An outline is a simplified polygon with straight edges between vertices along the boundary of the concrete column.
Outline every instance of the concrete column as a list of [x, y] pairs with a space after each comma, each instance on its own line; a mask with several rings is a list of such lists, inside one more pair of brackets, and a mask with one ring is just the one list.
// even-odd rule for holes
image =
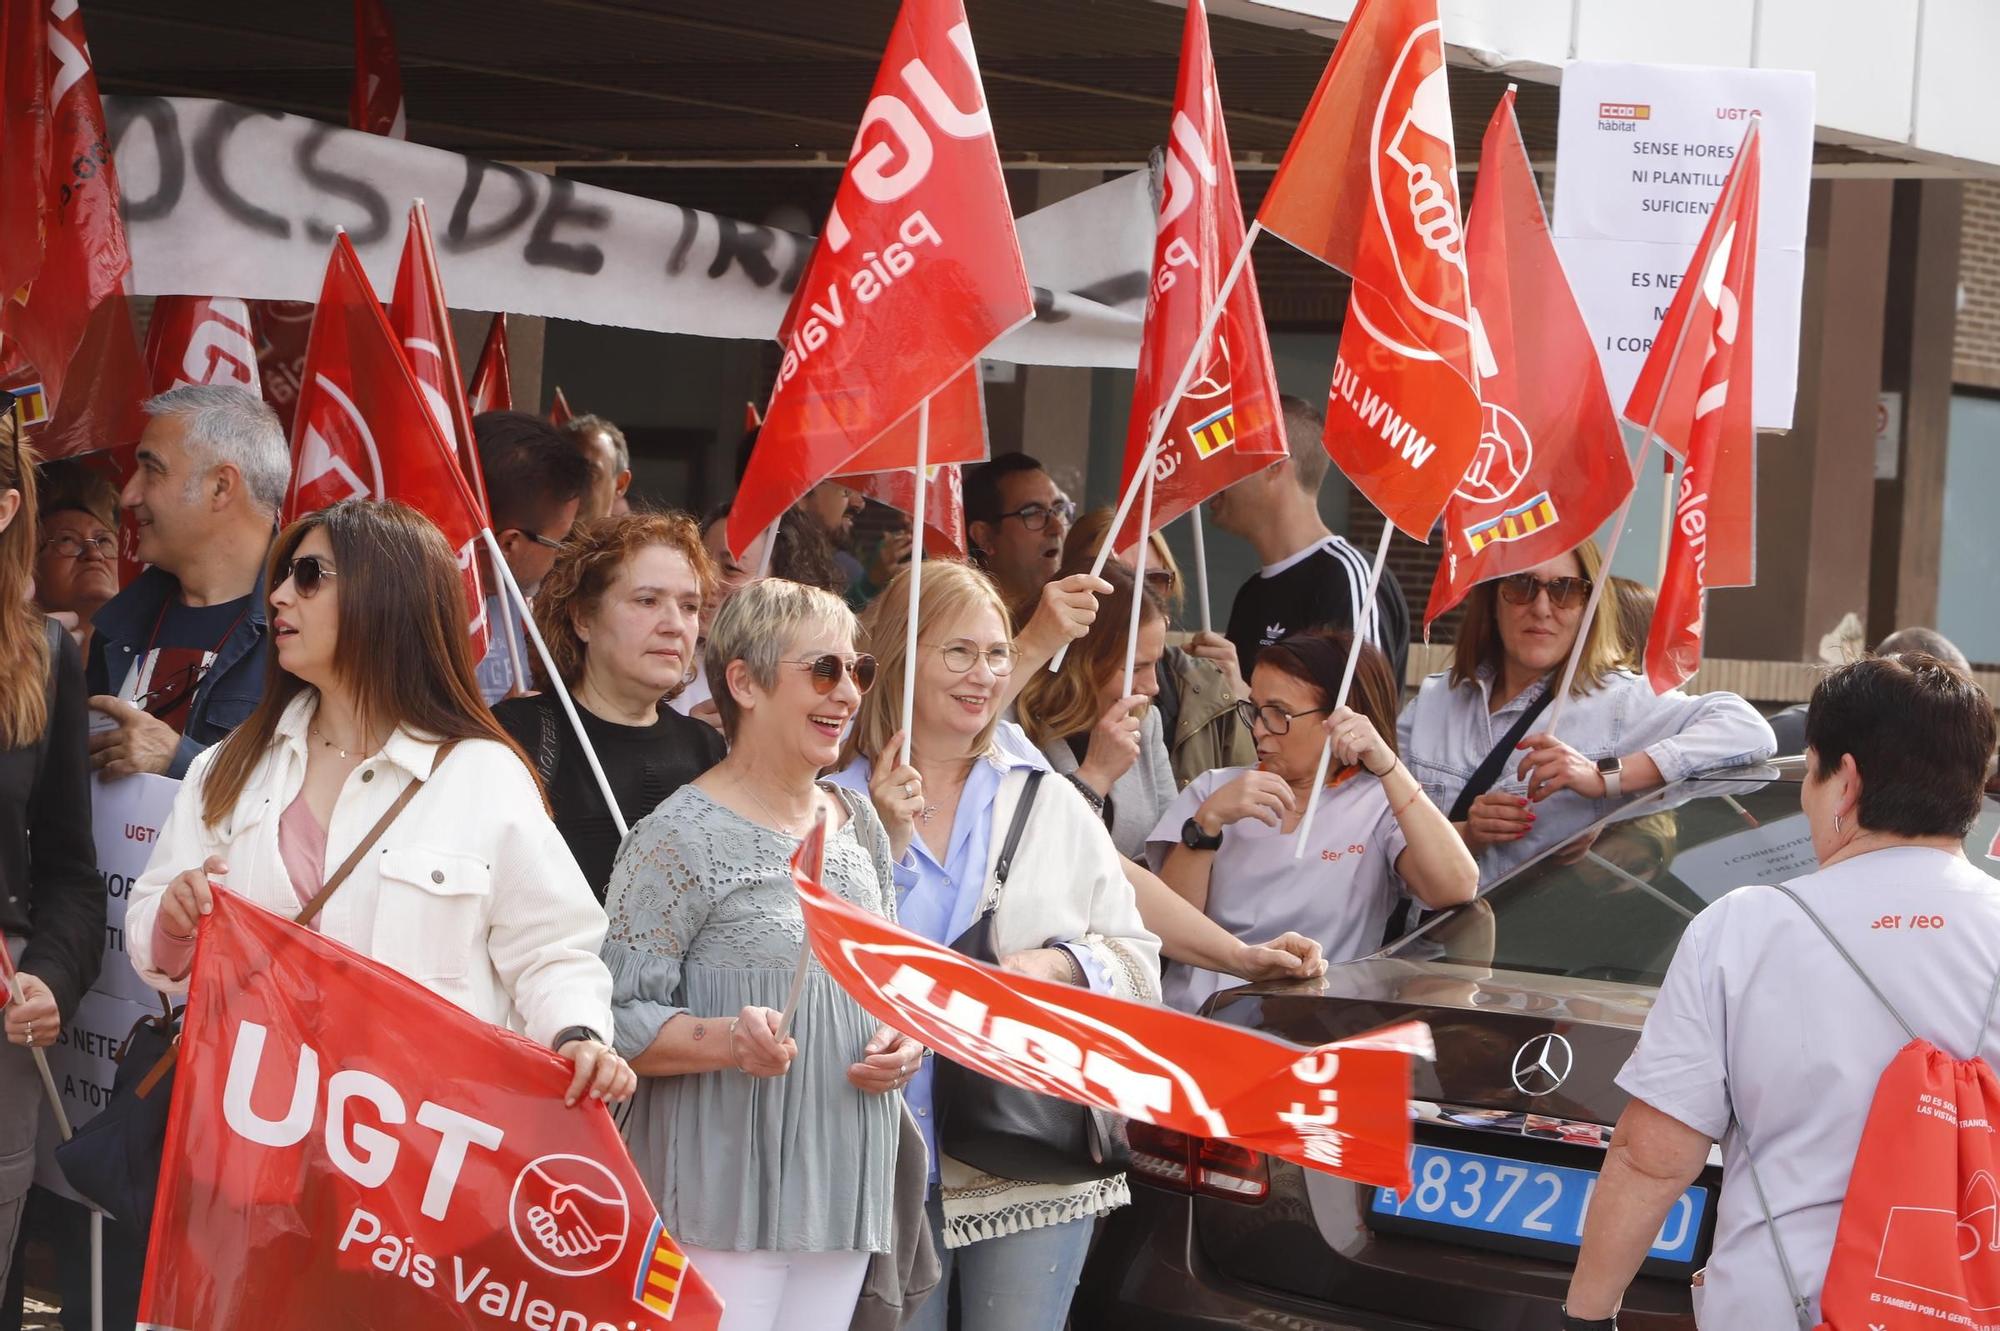
[[1889, 282], [1882, 387], [1903, 393], [1903, 421], [1896, 479], [1876, 482], [1873, 516], [1873, 552], [1867, 622], [1870, 643], [1905, 625], [1935, 625], [1938, 608], [1945, 473], [1951, 400], [1964, 186], [1953, 180], [1906, 180], [1895, 184], [1892, 257]]
[[1870, 577], [1868, 531], [1871, 519], [1873, 450], [1890, 261], [1892, 182], [1866, 180], [1818, 181], [1812, 187], [1801, 335], [1800, 379], [1792, 432], [1759, 436], [1757, 582], [1752, 588], [1711, 592], [1706, 655], [1714, 659], [1817, 660], [1821, 640], [1849, 613], [1866, 618]]

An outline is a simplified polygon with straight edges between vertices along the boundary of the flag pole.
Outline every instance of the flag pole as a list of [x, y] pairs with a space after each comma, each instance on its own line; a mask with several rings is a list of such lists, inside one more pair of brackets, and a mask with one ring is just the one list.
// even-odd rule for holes
[[[102, 1212], [94, 1205], [90, 1205], [90, 1255], [92, 1290], [91, 1331], [103, 1331], [103, 1295], [102, 1262], [103, 1247]], [[30, 1044], [29, 1048], [38, 1072], [62, 1142], [68, 1142], [74, 1135], [44, 1049]], [[11, 981], [15, 973], [12, 958], [0, 944], [0, 964], [4, 964], [6, 979]], [[13, 1001], [16, 986], [10, 983], [6, 987], [9, 1005]], [[18, 399], [11, 404], [18, 414]]]
[[[1346, 705], [1357, 669], [1363, 639], [1361, 629], [1365, 615], [1374, 604], [1395, 527], [1385, 516], [1383, 530], [1364, 595], [1352, 607], [1353, 633], [1338, 693], [1330, 711]], [[1302, 860], [1333, 755], [1330, 735], [1322, 746], [1306, 809], [1296, 830], [1293, 860]]]
[[[1123, 688], [1120, 698], [1129, 698], [1133, 694], [1137, 641], [1144, 601], [1145, 576], [1150, 550], [1150, 530], [1154, 489], [1154, 478], [1150, 465], [1145, 476], [1141, 506], [1140, 532], [1133, 574], [1133, 591], [1124, 661]], [[1105, 535], [1105, 548], [1109, 548], [1117, 531], [1115, 527]]]
[[1675, 498], [1674, 475], [1674, 459], [1672, 453], [1663, 449], [1664, 473], [1660, 518], [1660, 538], [1656, 571], [1655, 588], [1663, 584], [1666, 573], [1671, 541], [1671, 529]]
[[606, 803], [611, 818], [622, 840], [630, 830], [591, 742], [582, 724], [569, 690], [560, 676], [548, 647], [535, 622], [527, 598], [507, 565], [490, 525], [481, 529], [481, 535], [501, 576], [503, 585], [513, 598], [512, 605], [518, 612], [548, 674], [552, 691], [569, 719], [595, 781]]
[[919, 403], [913, 511], [912, 516], [914, 539], [909, 582], [902, 706], [900, 719], [902, 735], [900, 763], [907, 766], [911, 760], [914, 701], [917, 674], [920, 591], [924, 554], [927, 488], [926, 479], [928, 440], [930, 421], [929, 400], [928, 396]]
[[1198, 502], [1189, 511], [1191, 523], [1195, 578], [1198, 602], [1200, 630], [1205, 633], [1212, 630], [1209, 585], [1205, 554], [1204, 532], [1201, 507]]
[[[1192, 381], [1208, 341], [1225, 309], [1234, 287], [1247, 267], [1255, 239], [1261, 231], [1261, 221], [1254, 221], [1246, 232], [1243, 244], [1208, 310], [1177, 381], [1155, 421], [1148, 444], [1132, 482], [1126, 489], [1114, 514], [1108, 534], [1093, 563], [1092, 576], [1100, 578], [1111, 556], [1117, 534], [1122, 528], [1152, 469], [1177, 405]], [[1058, 672], [1065, 659], [1069, 644], [1064, 643], [1049, 664], [1050, 673]], [[1151, 533], [1141, 532], [1142, 540]]]
[[[1593, 623], [1611, 574], [1612, 564], [1636, 495], [1636, 488], [1626, 499], [1603, 554], [1601, 571], [1594, 581], [1559, 687], [1540, 733], [1554, 735], [1571, 689]], [[1655, 439], [1669, 390], [1674, 382], [1693, 321], [1691, 317], [1682, 320], [1633, 465], [1635, 484]], [[1732, 205], [1740, 178], [1733, 169], [1716, 207], [1719, 212]], [[1741, 144], [1746, 145], [1758, 131], [1760, 115], [1753, 113]], [[1660, 578], [1664, 580], [1667, 534], [1664, 530]], [[1666, 512], [1671, 518], [1672, 483], [1667, 484]], [[1698, 283], [1704, 275], [1694, 275]]]

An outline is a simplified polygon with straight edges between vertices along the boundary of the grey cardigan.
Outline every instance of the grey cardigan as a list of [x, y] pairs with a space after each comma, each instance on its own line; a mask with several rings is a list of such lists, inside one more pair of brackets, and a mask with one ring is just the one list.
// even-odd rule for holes
[[[1146, 840], [1179, 792], [1165, 740], [1160, 712], [1156, 707], [1148, 707], [1142, 718], [1139, 753], [1131, 768], [1112, 785], [1109, 829], [1116, 848], [1124, 857], [1144, 863]], [[1040, 749], [1057, 775], [1070, 776], [1078, 770], [1079, 762], [1066, 739], [1056, 737]]]

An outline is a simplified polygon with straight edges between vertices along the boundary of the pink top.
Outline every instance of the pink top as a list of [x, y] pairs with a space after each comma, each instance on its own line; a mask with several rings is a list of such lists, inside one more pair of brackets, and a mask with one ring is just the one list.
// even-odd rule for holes
[[[312, 813], [302, 790], [281, 816], [278, 829], [280, 854], [302, 909], [323, 886], [326, 845], [326, 831]], [[186, 975], [191, 965], [195, 941], [177, 937], [167, 932], [163, 917], [155, 916], [154, 949], [156, 964], [163, 973], [177, 978]], [[307, 927], [318, 928], [316, 921]]]

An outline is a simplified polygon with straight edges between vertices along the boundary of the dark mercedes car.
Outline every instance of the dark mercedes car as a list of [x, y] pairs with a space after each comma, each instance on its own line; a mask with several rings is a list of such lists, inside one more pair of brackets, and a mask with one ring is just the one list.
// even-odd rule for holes
[[[1690, 779], [1635, 799], [1580, 840], [1546, 854], [1377, 955], [1334, 967], [1322, 982], [1242, 987], [1214, 996], [1208, 1015], [1307, 1046], [1412, 1018], [1432, 1025], [1438, 1058], [1415, 1072], [1413, 1190], [1407, 1198], [1216, 1142], [1133, 1124], [1133, 1203], [1106, 1220], [1077, 1294], [1071, 1324], [1081, 1331], [1177, 1331], [1229, 1327], [1314, 1331], [1553, 1330], [1608, 1137], [1627, 1101], [1613, 1080], [1631, 1051], [1687, 921], [1736, 886], [1794, 878], [1815, 868], [1798, 794], [1803, 765], [1798, 761]], [[1688, 1280], [1708, 1259], [1720, 1179], [1719, 1153], [1670, 1214], [1619, 1319], [1627, 1331], [1693, 1330]], [[2000, 806], [1990, 799], [1965, 847], [1973, 862], [2000, 878]]]

